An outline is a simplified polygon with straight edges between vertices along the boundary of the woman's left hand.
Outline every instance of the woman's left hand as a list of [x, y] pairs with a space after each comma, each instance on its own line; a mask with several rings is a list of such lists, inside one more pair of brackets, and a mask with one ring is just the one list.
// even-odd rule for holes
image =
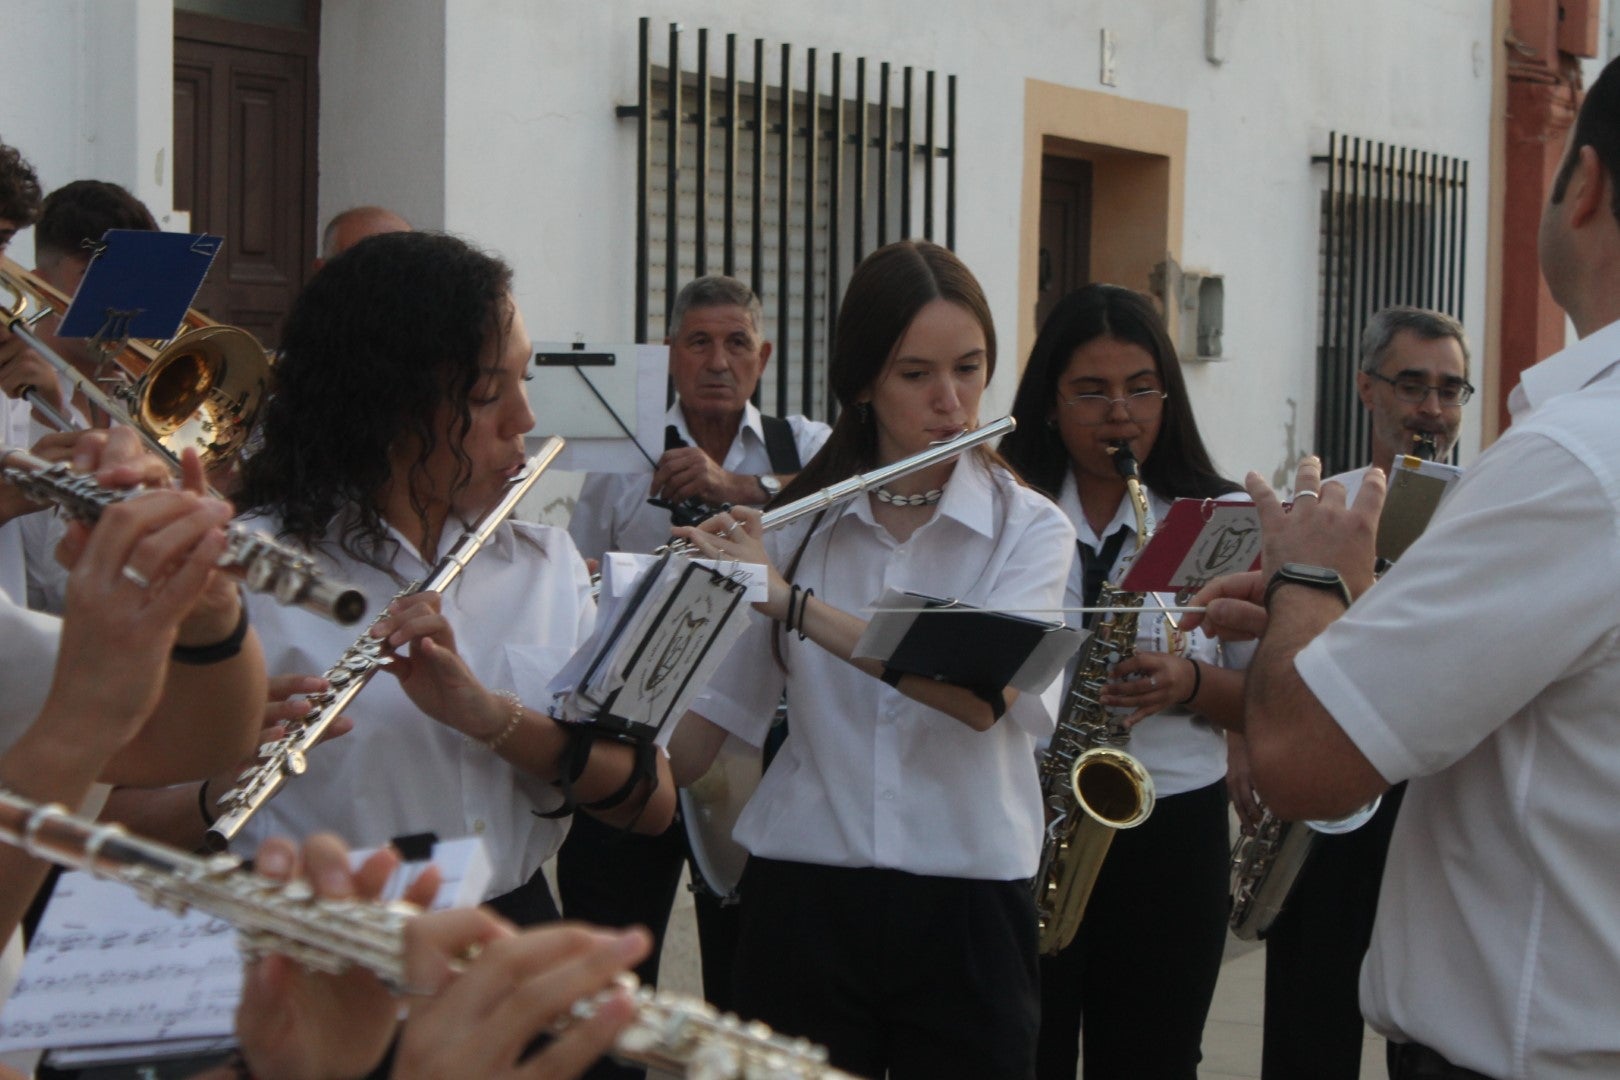
[[780, 620], [786, 616], [790, 588], [771, 562], [763, 543], [762, 512], [750, 507], [735, 506], [715, 514], [698, 526], [677, 528], [674, 535], [693, 544], [704, 557], [719, 560], [764, 565], [768, 572], [769, 599], [754, 606], [770, 618]]
[[483, 686], [458, 654], [453, 632], [441, 609], [441, 596], [435, 592], [420, 592], [395, 599], [373, 629], [373, 635], [383, 639], [393, 654], [387, 667], [417, 707], [433, 719], [475, 738], [487, 739], [502, 730], [511, 708]]
[[1123, 722], [1127, 728], [1167, 707], [1183, 703], [1194, 691], [1195, 675], [1191, 660], [1178, 655], [1158, 652], [1138, 652], [1133, 656], [1120, 662], [1112, 671], [1113, 679], [1102, 688], [1101, 703], [1105, 706], [1135, 710]]

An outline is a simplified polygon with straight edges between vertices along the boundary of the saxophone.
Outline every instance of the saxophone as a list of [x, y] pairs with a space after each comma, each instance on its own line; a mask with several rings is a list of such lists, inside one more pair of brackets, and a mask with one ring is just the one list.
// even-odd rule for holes
[[[1266, 808], [1253, 834], [1239, 837], [1231, 855], [1231, 910], [1228, 923], [1235, 936], [1245, 940], [1262, 940], [1280, 913], [1320, 835], [1339, 835], [1355, 831], [1371, 820], [1381, 803], [1381, 796], [1359, 810], [1339, 819], [1298, 822], [1283, 822]], [[1413, 432], [1409, 455], [1431, 461], [1439, 458], [1437, 440], [1432, 432]]]
[[[1098, 606], [1120, 609], [1098, 614], [1083, 646], [1051, 741], [1038, 766], [1047, 826], [1040, 861], [1034, 883], [1041, 955], [1054, 955], [1071, 944], [1098, 874], [1116, 831], [1138, 825], [1151, 814], [1155, 796], [1151, 775], [1126, 749], [1131, 734], [1099, 700], [1114, 665], [1134, 654], [1142, 594], [1127, 593], [1106, 582], [1099, 591]], [[1151, 512], [1139, 479], [1137, 461], [1122, 441], [1109, 447], [1115, 466], [1125, 480], [1136, 518], [1138, 552], [1145, 544], [1152, 529]]]

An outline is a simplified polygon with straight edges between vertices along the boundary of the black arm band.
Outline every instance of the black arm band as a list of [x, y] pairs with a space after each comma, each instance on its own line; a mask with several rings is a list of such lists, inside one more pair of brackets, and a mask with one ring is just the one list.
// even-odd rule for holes
[[239, 608], [240, 612], [238, 621], [234, 629], [225, 639], [210, 645], [198, 646], [174, 645], [171, 650], [171, 659], [176, 662], [196, 666], [209, 665], [233, 658], [240, 653], [249, 625], [246, 607], [243, 603]]
[[562, 728], [567, 739], [567, 743], [559, 760], [559, 775], [554, 785], [562, 791], [563, 803], [552, 811], [534, 811], [537, 816], [547, 819], [558, 819], [572, 815], [579, 804], [573, 795], [573, 787], [586, 768], [594, 741], [589, 729], [583, 725], [563, 723]]
[[1186, 697], [1176, 704], [1183, 705], [1190, 704], [1199, 694], [1201, 687], [1201, 665], [1193, 658], [1187, 657], [1188, 661], [1192, 664], [1195, 676], [1193, 688]]
[[634, 744], [634, 764], [630, 774], [620, 788], [605, 798], [593, 803], [585, 804], [586, 808], [593, 811], [608, 811], [624, 803], [645, 779], [649, 784], [648, 799], [655, 792], [658, 785], [656, 762], [657, 749], [652, 742], [639, 741]]
[[534, 811], [540, 818], [553, 819], [569, 816], [581, 805], [574, 795], [574, 785], [584, 773], [593, 747], [599, 741], [617, 742], [634, 748], [635, 756], [632, 771], [621, 787], [601, 800], [582, 805], [592, 811], [609, 811], [625, 802], [644, 779], [649, 782], [648, 799], [657, 788], [656, 747], [651, 741], [606, 732], [589, 725], [563, 724], [569, 741], [559, 763], [559, 777], [555, 784], [563, 794], [563, 804], [551, 811]]
[[990, 689], [969, 687], [970, 692], [990, 706], [992, 712], [993, 720], [998, 720], [1005, 714], [1007, 706], [1003, 688]]
[[892, 687], [897, 688], [905, 672], [890, 667], [885, 665], [880, 676], [880, 680]]
[[205, 779], [199, 787], [198, 798], [198, 806], [201, 817], [206, 827], [211, 828], [216, 824], [216, 817], [210, 811], [208, 807], [208, 790], [209, 780]]

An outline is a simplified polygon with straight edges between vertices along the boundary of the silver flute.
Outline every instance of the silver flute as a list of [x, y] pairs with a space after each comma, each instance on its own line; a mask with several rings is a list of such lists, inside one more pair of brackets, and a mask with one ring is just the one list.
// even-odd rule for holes
[[[238, 834], [252, 816], [277, 793], [289, 778], [307, 771], [307, 753], [370, 680], [392, 658], [384, 641], [371, 635], [371, 627], [386, 615], [386, 608], [324, 674], [330, 688], [307, 698], [311, 709], [300, 719], [289, 723], [283, 736], [259, 746], [258, 760], [240, 774], [234, 787], [218, 799], [219, 814], [207, 834], [207, 844], [220, 851]], [[394, 598], [447, 588], [505, 520], [563, 448], [564, 439], [554, 436], [547, 438], [505, 490], [499, 502], [463, 534], [423, 580], [411, 583]]]
[[[366, 613], [368, 599], [353, 587], [327, 580], [315, 560], [256, 531], [233, 522], [226, 525], [227, 544], [215, 565], [241, 580], [248, 590], [269, 595], [282, 604], [300, 606], [346, 626], [355, 623]], [[19, 448], [0, 446], [0, 478], [36, 501], [54, 504], [71, 518], [93, 524], [113, 504], [142, 495], [147, 489], [114, 490], [102, 486], [90, 475], [74, 472], [66, 462], [51, 463]]]
[[[201, 857], [129, 834], [117, 825], [100, 824], [74, 816], [60, 805], [35, 803], [0, 788], [0, 839], [36, 857], [131, 886], [144, 901], [178, 914], [194, 908], [220, 918], [239, 930], [239, 947], [248, 957], [282, 954], [310, 969], [335, 975], [356, 968], [370, 971], [394, 990], [409, 993], [403, 937], [406, 922], [421, 912], [409, 903], [317, 898], [305, 882], [278, 883], [243, 870], [239, 858], [223, 854]], [[617, 984], [632, 994], [635, 1018], [618, 1036], [613, 1053], [625, 1061], [704, 1080], [837, 1080], [848, 1076], [828, 1066], [826, 1050], [804, 1039], [778, 1035], [764, 1024], [745, 1022], [696, 998], [648, 990], [627, 973]], [[593, 1015], [609, 998], [612, 991], [576, 1002], [556, 1031]]]
[[[882, 486], [890, 481], [932, 466], [1013, 431], [1017, 423], [1012, 416], [1004, 416], [954, 438], [938, 444], [886, 466], [849, 477], [763, 514], [760, 523], [763, 530], [770, 530], [843, 502], [855, 496]], [[693, 555], [698, 553], [695, 546], [685, 541], [675, 541], [667, 547], [674, 554]]]

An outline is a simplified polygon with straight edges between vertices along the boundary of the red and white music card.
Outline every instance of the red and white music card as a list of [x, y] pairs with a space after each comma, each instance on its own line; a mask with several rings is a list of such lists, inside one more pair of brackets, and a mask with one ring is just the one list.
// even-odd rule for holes
[[1127, 592], [1179, 592], [1198, 588], [1216, 577], [1259, 568], [1262, 539], [1258, 514], [1252, 502], [1219, 501], [1189, 498], [1176, 500], [1142, 551], [1135, 557], [1120, 586]]

